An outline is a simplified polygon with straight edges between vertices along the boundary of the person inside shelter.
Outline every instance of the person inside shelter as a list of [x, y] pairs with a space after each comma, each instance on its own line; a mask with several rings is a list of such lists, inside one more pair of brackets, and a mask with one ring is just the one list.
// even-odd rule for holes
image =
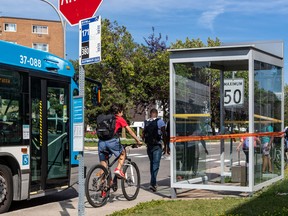
[[[271, 148], [274, 138], [275, 137], [267, 136], [263, 136], [259, 139], [261, 139], [262, 157], [263, 163], [262, 169], [262, 173], [264, 173], [268, 170], [269, 173], [272, 173], [272, 166], [270, 152]], [[268, 123], [270, 122], [266, 122], [265, 121], [264, 126], [261, 131], [262, 132], [273, 132], [273, 127]]]
[[[236, 149], [239, 152], [241, 148], [241, 146], [246, 158], [246, 166], [248, 166], [249, 162], [249, 136], [244, 136], [246, 137], [242, 137], [241, 136], [240, 141]], [[254, 136], [253, 139], [253, 144], [254, 148], [255, 148], [261, 144], [261, 142], [259, 138]], [[246, 131], [248, 134], [248, 127]]]

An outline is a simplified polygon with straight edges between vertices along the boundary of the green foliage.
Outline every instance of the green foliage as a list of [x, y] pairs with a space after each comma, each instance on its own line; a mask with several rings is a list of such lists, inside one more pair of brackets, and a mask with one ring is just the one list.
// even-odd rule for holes
[[85, 138], [92, 139], [97, 139], [97, 134], [94, 132], [86, 132], [85, 134]]
[[[124, 26], [119, 26], [117, 22], [111, 22], [106, 19], [102, 19], [102, 61], [97, 64], [85, 65], [85, 76], [101, 82], [102, 83], [101, 102], [101, 106], [94, 107], [91, 102], [91, 84], [88, 82], [85, 83], [85, 123], [95, 128], [96, 117], [101, 113], [108, 111], [112, 104], [117, 103], [125, 104], [127, 111], [133, 109], [139, 113], [143, 113], [145, 109], [156, 102], [163, 106], [164, 116], [168, 117], [167, 112], [169, 108], [169, 54], [166, 43], [168, 36], [164, 41], [161, 34], [156, 35], [154, 28], [148, 38], [144, 38], [146, 43], [145, 45], [135, 43], [131, 35]], [[172, 43], [171, 48], [181, 48], [202, 47], [206, 45], [199, 39], [188, 39], [184, 42], [177, 40], [175, 44]], [[216, 46], [220, 45], [219, 39], [213, 40], [208, 37], [207, 46]], [[78, 67], [78, 61], [71, 61], [77, 70]], [[124, 112], [126, 118], [129, 120], [128, 112]]]

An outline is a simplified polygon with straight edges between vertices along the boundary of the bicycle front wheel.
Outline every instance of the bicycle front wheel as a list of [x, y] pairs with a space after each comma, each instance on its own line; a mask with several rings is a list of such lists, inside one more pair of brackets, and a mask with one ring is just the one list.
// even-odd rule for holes
[[111, 181], [111, 178], [109, 174], [107, 169], [102, 165], [98, 164], [91, 168], [88, 173], [86, 177], [85, 184], [85, 191], [86, 197], [91, 206], [96, 207], [100, 207], [106, 204], [107, 203], [110, 192], [109, 182]]
[[125, 179], [121, 179], [121, 186], [123, 194], [126, 199], [130, 201], [136, 199], [138, 195], [140, 187], [140, 173], [137, 165], [133, 162], [129, 162], [129, 163], [124, 165], [123, 170], [123, 171], [125, 175]]

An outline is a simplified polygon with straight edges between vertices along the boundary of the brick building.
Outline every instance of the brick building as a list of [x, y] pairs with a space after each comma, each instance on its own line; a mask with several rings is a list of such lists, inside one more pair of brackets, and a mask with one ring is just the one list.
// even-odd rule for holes
[[0, 40], [8, 41], [14, 43], [25, 46], [49, 52], [63, 58], [64, 54], [63, 31], [61, 21], [40, 20], [36, 19], [17, 18], [9, 17], [5, 17], [1, 16], [0, 19]]

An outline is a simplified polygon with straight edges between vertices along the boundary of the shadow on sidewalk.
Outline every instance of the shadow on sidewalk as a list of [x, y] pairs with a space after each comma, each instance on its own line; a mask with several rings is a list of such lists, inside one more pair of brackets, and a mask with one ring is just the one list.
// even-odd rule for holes
[[[217, 191], [198, 189], [192, 189], [178, 188], [177, 190], [176, 188], [177, 194], [177, 199], [201, 199], [210, 198], [214, 199], [228, 197], [245, 197], [249, 196], [249, 194], [244, 192], [222, 191]], [[171, 189], [170, 178], [168, 178], [158, 181], [158, 183], [157, 192], [153, 192], [153, 191], [149, 189], [149, 183], [142, 184], [141, 187], [143, 189], [150, 192], [160, 196], [164, 198], [170, 199], [171, 197]]]
[[60, 202], [63, 211], [59, 214], [64, 215], [62, 214], [67, 215], [67, 209], [74, 209], [73, 205], [70, 203], [72, 203], [72, 199], [78, 197], [78, 195], [77, 191], [73, 188], [70, 188], [63, 191], [54, 193], [50, 195], [42, 197], [36, 198], [34, 198], [30, 200], [16, 201], [12, 202], [12, 204], [8, 212], [12, 212], [18, 210], [34, 207], [54, 202]]
[[164, 179], [157, 181], [158, 187], [157, 186], [157, 190], [158, 191], [154, 192], [153, 191], [149, 189], [150, 184], [149, 183], [141, 184], [141, 188], [152, 193], [160, 196], [164, 198], [171, 198], [171, 194], [170, 189], [171, 189], [170, 182], [170, 178], [165, 178], [167, 179]]

